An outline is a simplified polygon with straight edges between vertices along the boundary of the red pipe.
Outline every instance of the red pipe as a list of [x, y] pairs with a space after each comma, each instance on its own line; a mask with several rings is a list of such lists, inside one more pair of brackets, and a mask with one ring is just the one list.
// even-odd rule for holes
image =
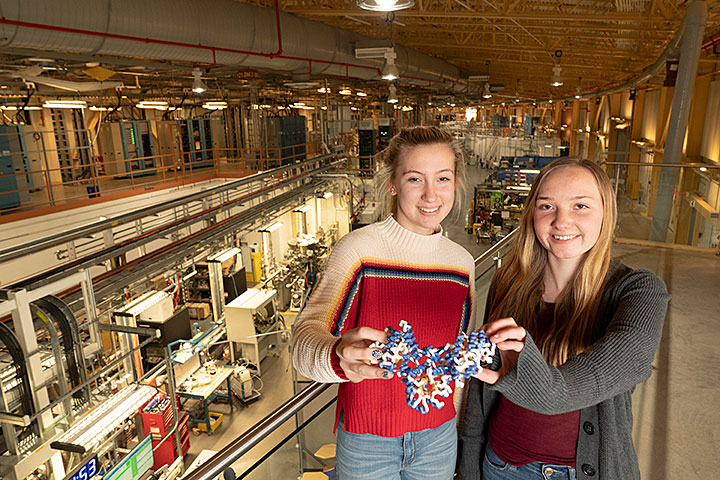
[[[278, 51], [274, 55], [281, 55], [283, 51], [282, 44], [281, 32], [280, 19], [280, 15], [279, 0], [275, 0], [276, 22], [278, 42]], [[272, 54], [270, 58], [273, 58]]]
[[[382, 75], [381, 68], [357, 64], [291, 56], [281, 54], [282, 49], [279, 14], [279, 5], [275, 15], [278, 29], [278, 38], [279, 48], [276, 53], [263, 53], [220, 47], [216, 47], [157, 39], [117, 34], [81, 29], [34, 23], [8, 19], [4, 17], [0, 17], [0, 24], [29, 28], [92, 36], [96, 37], [163, 45], [170, 46], [203, 50], [209, 50], [213, 55], [215, 61], [215, 51], [271, 58], [277, 58], [307, 62], [314, 62], [345, 67], [348, 76], [350, 67], [373, 70], [380, 76]], [[404, 75], [403, 78], [434, 83], [445, 83], [441, 80], [433, 80]], [[214, 60], [213, 66], [217, 64]]]

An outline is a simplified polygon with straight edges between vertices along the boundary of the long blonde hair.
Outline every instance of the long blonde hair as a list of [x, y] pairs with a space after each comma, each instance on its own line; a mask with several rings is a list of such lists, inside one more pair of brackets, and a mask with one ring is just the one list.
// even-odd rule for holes
[[538, 340], [538, 345], [546, 360], [554, 365], [560, 365], [589, 346], [599, 334], [599, 322], [595, 321], [611, 257], [611, 245], [617, 219], [617, 210], [615, 196], [608, 176], [600, 166], [588, 160], [569, 157], [563, 157], [544, 167], [534, 181], [519, 221], [519, 231], [511, 250], [511, 259], [498, 270], [495, 279], [495, 294], [489, 309], [489, 320], [512, 316], [518, 324], [532, 332], [536, 331], [538, 314], [541, 308], [544, 289], [543, 279], [548, 257], [547, 252], [538, 240], [535, 234], [533, 221], [538, 192], [544, 181], [550, 173], [561, 168], [580, 167], [590, 172], [595, 178], [603, 205], [603, 220], [599, 236], [595, 244], [585, 255], [572, 280], [559, 295], [555, 305], [554, 319], [548, 334]]
[[389, 191], [402, 155], [414, 147], [440, 144], [448, 146], [454, 155], [455, 191], [455, 200], [449, 216], [457, 216], [464, 213], [463, 201], [466, 196], [466, 181], [464, 156], [461, 144], [449, 133], [435, 126], [413, 126], [415, 127], [404, 128], [390, 140], [388, 147], [385, 151], [381, 166], [376, 176], [378, 200], [382, 206], [384, 218], [391, 213], [397, 215], [397, 196], [390, 195]]

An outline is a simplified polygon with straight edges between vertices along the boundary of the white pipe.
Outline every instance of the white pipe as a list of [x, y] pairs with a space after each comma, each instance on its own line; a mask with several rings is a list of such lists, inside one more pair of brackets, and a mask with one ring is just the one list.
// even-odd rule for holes
[[[2, 15], [9, 20], [110, 34], [258, 53], [272, 54], [278, 51], [278, 41], [275, 10], [230, 0], [117, 0], [56, 0], [49, 5], [47, 0], [0, 0]], [[5, 40], [0, 42], [0, 47], [37, 50], [189, 62], [199, 64], [292, 71], [303, 71], [310, 68], [306, 58], [339, 64], [312, 62], [312, 73], [370, 79], [379, 78], [376, 69], [347, 67], [346, 64], [382, 68], [383, 59], [356, 59], [354, 53], [356, 44], [378, 42], [372, 38], [280, 12], [283, 54], [274, 58], [223, 51], [162, 44], [117, 38], [112, 38], [10, 25], [3, 26]], [[433, 80], [447, 79], [448, 86], [461, 78], [461, 71], [449, 63], [396, 44], [397, 63], [402, 75]], [[459, 92], [467, 87], [463, 84], [454, 86]], [[405, 78], [409, 83], [428, 83]]]

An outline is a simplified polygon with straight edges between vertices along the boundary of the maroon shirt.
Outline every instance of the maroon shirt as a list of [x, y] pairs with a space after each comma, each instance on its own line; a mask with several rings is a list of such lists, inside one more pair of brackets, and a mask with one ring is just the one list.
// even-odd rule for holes
[[[546, 415], [534, 412], [513, 403], [502, 395], [498, 406], [492, 416], [489, 427], [489, 440], [491, 447], [498, 457], [511, 465], [520, 466], [535, 462], [576, 466], [575, 462], [580, 418], [580, 410], [554, 415]], [[546, 303], [538, 318], [538, 335], [533, 335], [536, 339], [545, 332], [552, 320], [555, 305]], [[547, 395], [553, 395], [550, 390]]]

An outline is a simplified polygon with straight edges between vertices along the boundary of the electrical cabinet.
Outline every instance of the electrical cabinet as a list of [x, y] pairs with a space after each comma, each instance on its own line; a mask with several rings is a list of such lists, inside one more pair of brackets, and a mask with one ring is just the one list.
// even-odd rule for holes
[[376, 141], [374, 123], [372, 120], [361, 121], [358, 129], [359, 161], [359, 169], [367, 174], [373, 167], [373, 158], [376, 153]]
[[268, 146], [271, 148], [277, 148], [282, 165], [300, 162], [306, 159], [306, 151], [307, 131], [306, 118], [301, 115], [289, 115], [269, 118], [267, 127], [268, 139]]
[[157, 170], [157, 164], [155, 142], [149, 120], [133, 120], [102, 124], [99, 136], [99, 143], [106, 173], [119, 178], [135, 177], [154, 174]]
[[212, 165], [215, 157], [212, 122], [210, 118], [194, 118], [194, 119], [179, 120], [179, 126], [184, 165], [186, 169], [203, 167]]
[[33, 183], [24, 135], [24, 125], [7, 124], [9, 125], [0, 125], [0, 209], [16, 208], [23, 202], [29, 201], [29, 190], [33, 187]]
[[392, 136], [392, 127], [389, 120], [385, 120], [381, 119], [378, 128], [378, 150], [384, 150], [389, 144], [390, 140]]

